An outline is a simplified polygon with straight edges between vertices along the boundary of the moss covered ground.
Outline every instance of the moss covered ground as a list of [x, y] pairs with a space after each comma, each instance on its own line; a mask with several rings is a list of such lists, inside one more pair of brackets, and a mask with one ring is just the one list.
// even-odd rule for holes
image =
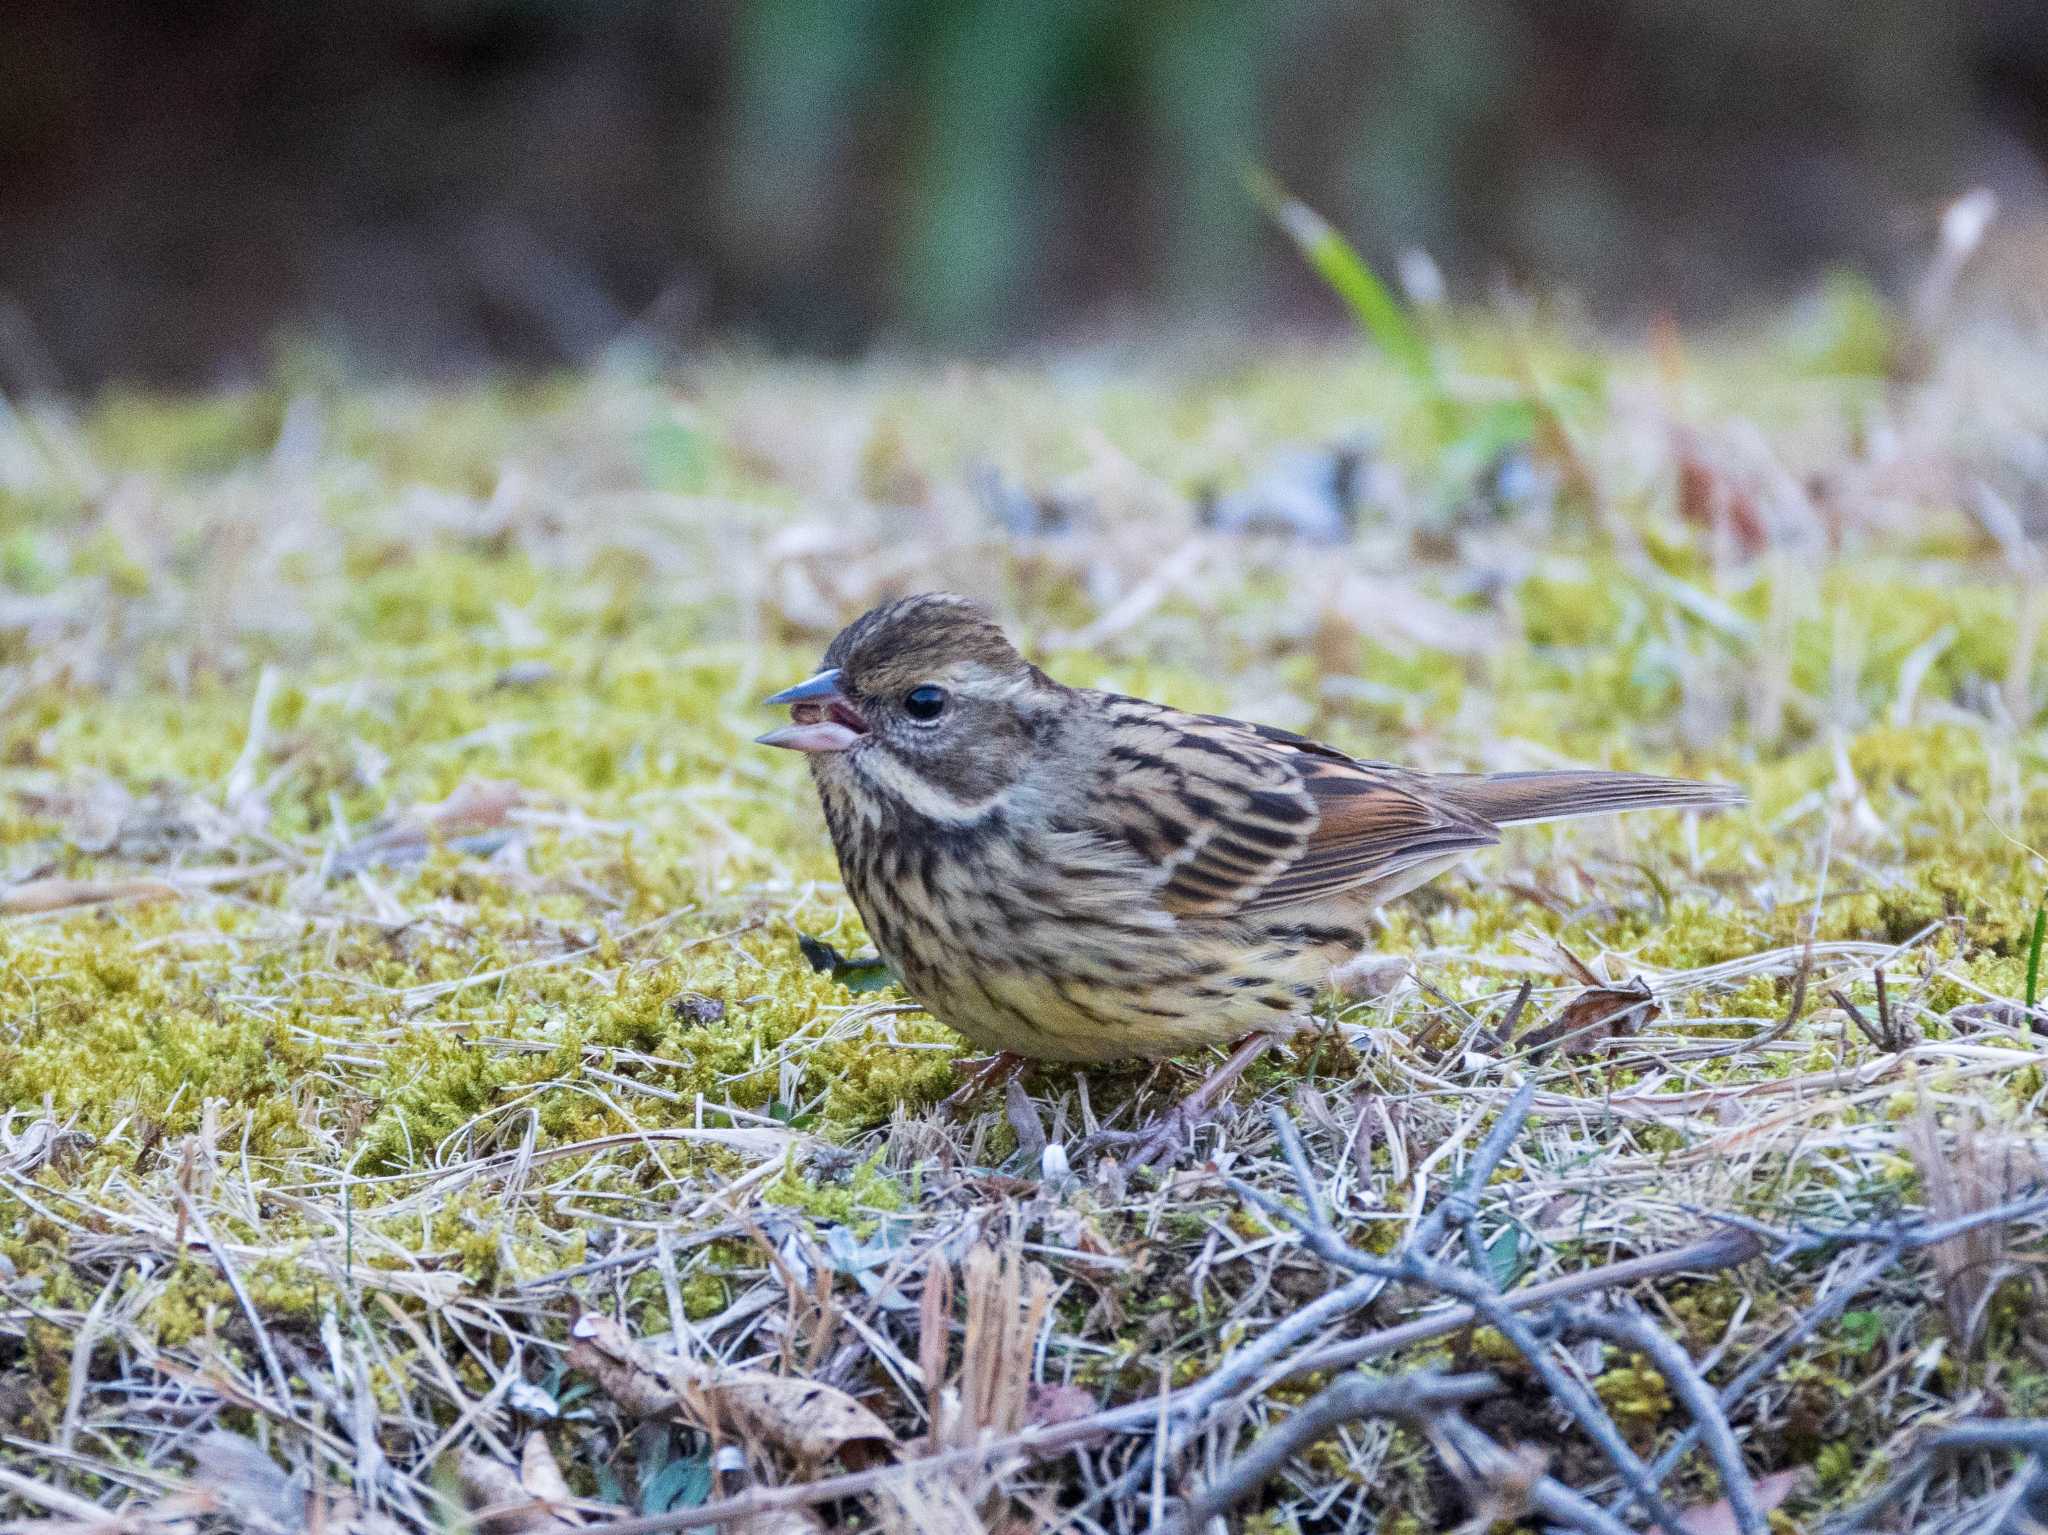
[[[657, 1512], [712, 1495], [710, 1440], [691, 1427], [635, 1427], [564, 1358], [579, 1308], [724, 1362], [810, 1376], [862, 1398], [909, 1445], [930, 1434], [951, 1355], [919, 1329], [929, 1275], [993, 1244], [1042, 1267], [1052, 1288], [1029, 1371], [1041, 1416], [1156, 1399], [1336, 1281], [1232, 1192], [1225, 1173], [1288, 1192], [1265, 1109], [1290, 1110], [1354, 1240], [1391, 1248], [1525, 1078], [1541, 1092], [1478, 1228], [1497, 1280], [1519, 1284], [1683, 1245], [1727, 1213], [1808, 1232], [1998, 1204], [2040, 1177], [2048, 1014], [2022, 1008], [2048, 849], [2048, 625], [2038, 396], [2004, 349], [1965, 341], [1918, 383], [1848, 371], [1802, 336], [1640, 349], [1490, 323], [1440, 337], [1456, 399], [1515, 404], [1523, 428], [1493, 441], [1353, 349], [1067, 358], [1041, 366], [808, 368], [743, 358], [541, 381], [371, 388], [297, 357], [262, 388], [0, 410], [0, 1436], [16, 1516], [152, 1506], [191, 1480], [194, 1436], [223, 1427], [399, 1527], [454, 1527], [444, 1466], [464, 1447], [508, 1457], [538, 1429], [577, 1496]], [[1384, 915], [1384, 955], [1164, 1176], [1130, 1175], [1085, 1137], [1160, 1106], [1184, 1072], [1041, 1070], [957, 1120], [938, 1114], [965, 1047], [886, 984], [812, 970], [797, 935], [863, 948], [799, 761], [754, 747], [764, 693], [806, 673], [835, 627], [881, 596], [941, 585], [985, 596], [1054, 675], [1302, 729], [1356, 752], [1444, 770], [1596, 763], [1729, 779], [1753, 797], [1742, 812], [1530, 829]], [[1730, 1410], [1754, 1474], [1800, 1473], [1776, 1519], [1805, 1529], [1887, 1485], [1926, 1428], [1964, 1417], [2048, 1415], [2040, 1220], [1953, 1264], [1946, 1249], [1902, 1255]], [[1420, 1434], [1364, 1423], [1318, 1442], [1252, 1498], [1248, 1529], [1447, 1528], [1473, 1509]], [[1630, 1293], [1721, 1382], [1830, 1292], [1859, 1248], [1646, 1282]], [[1142, 1528], [1153, 1487], [1100, 1497], [1150, 1439], [1110, 1435], [990, 1473], [946, 1517], [992, 1528]], [[1583, 1490], [1619, 1485], [1495, 1334], [1464, 1332], [1375, 1363], [1493, 1367], [1513, 1389], [1474, 1420]], [[1573, 1346], [1572, 1362], [1645, 1454], [1687, 1423], [1658, 1372], [1622, 1350]], [[1587, 988], [1641, 976], [1659, 1004], [1620, 1034], [1533, 1051], [1500, 1029], [1523, 983], [1522, 1034]], [[1267, 1388], [1207, 1421], [1160, 1488], [1199, 1484], [1303, 1398], [1314, 1379]], [[1289, 531], [1342, 444], [1372, 440], [1353, 532], [1334, 544]], [[1959, 1520], [2001, 1493], [2008, 1462], [1944, 1463], [1911, 1485], [1910, 1516]], [[1316, 1339], [1356, 1337], [1430, 1303], [1400, 1288]], [[854, 1497], [826, 1507], [835, 1522], [918, 1525], [898, 1503]], [[1717, 1479], [1696, 1453], [1672, 1477], [1674, 1504], [1711, 1504]], [[760, 1482], [813, 1474], [764, 1445], [751, 1458]]]

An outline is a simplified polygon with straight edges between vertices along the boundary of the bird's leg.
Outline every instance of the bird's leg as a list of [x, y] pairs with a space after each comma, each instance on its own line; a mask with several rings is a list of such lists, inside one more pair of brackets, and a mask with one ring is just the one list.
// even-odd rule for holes
[[954, 1118], [964, 1118], [976, 1099], [987, 1089], [1004, 1084], [1028, 1064], [1028, 1057], [1014, 1052], [1004, 1051], [988, 1057], [971, 1059], [958, 1063], [965, 1074], [961, 1085], [940, 1104], [941, 1111]]
[[1258, 1032], [1240, 1040], [1226, 1060], [1175, 1105], [1143, 1129], [1114, 1137], [1118, 1140], [1135, 1143], [1127, 1165], [1134, 1168], [1154, 1165], [1184, 1150], [1191, 1131], [1212, 1113], [1250, 1066], [1276, 1042], [1276, 1035]]

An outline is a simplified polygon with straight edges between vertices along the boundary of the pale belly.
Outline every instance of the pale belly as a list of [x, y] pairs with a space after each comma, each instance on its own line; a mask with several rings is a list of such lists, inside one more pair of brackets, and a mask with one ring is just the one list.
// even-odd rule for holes
[[939, 1018], [981, 1048], [1049, 1060], [1085, 1063], [1163, 1057], [1231, 1043], [1253, 1034], [1289, 1035], [1307, 1022], [1331, 967], [1350, 954], [1350, 945], [1296, 941], [1222, 942], [1181, 934], [1175, 947], [1132, 952], [1122, 974], [1102, 976], [1100, 963], [1022, 968], [963, 965], [903, 973], [908, 989]]

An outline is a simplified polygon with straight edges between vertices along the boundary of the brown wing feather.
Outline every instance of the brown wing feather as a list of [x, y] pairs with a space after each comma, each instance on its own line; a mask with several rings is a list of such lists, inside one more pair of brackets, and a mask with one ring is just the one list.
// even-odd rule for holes
[[1599, 770], [1556, 770], [1482, 775], [1441, 775], [1432, 780], [1436, 794], [1466, 811], [1501, 826], [1649, 808], [1725, 808], [1743, 803], [1744, 795], [1732, 786], [1651, 775]]
[[1374, 763], [1312, 759], [1303, 762], [1305, 785], [1319, 808], [1319, 820], [1301, 857], [1246, 904], [1245, 910], [1260, 910], [1333, 896], [1358, 885], [1373, 883], [1418, 864], [1495, 844], [1499, 839], [1492, 825], [1430, 796], [1419, 777]]
[[1314, 900], [1378, 880], [1427, 860], [1491, 844], [1497, 840], [1490, 824], [1429, 794], [1424, 778], [1385, 765], [1360, 762], [1306, 738], [1221, 717], [1186, 714], [1136, 699], [1107, 698], [1114, 728], [1109, 782], [1097, 800], [1108, 833], [1162, 870], [1161, 903], [1175, 913], [1223, 915], [1258, 912]]

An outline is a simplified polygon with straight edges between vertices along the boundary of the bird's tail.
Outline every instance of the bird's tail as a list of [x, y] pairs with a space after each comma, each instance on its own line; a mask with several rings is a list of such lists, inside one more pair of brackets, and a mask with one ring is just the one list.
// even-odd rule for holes
[[1440, 776], [1433, 786], [1452, 803], [1500, 826], [1651, 808], [1724, 808], [1745, 803], [1746, 795], [1732, 786], [1643, 774], [1594, 770], [1564, 770]]

